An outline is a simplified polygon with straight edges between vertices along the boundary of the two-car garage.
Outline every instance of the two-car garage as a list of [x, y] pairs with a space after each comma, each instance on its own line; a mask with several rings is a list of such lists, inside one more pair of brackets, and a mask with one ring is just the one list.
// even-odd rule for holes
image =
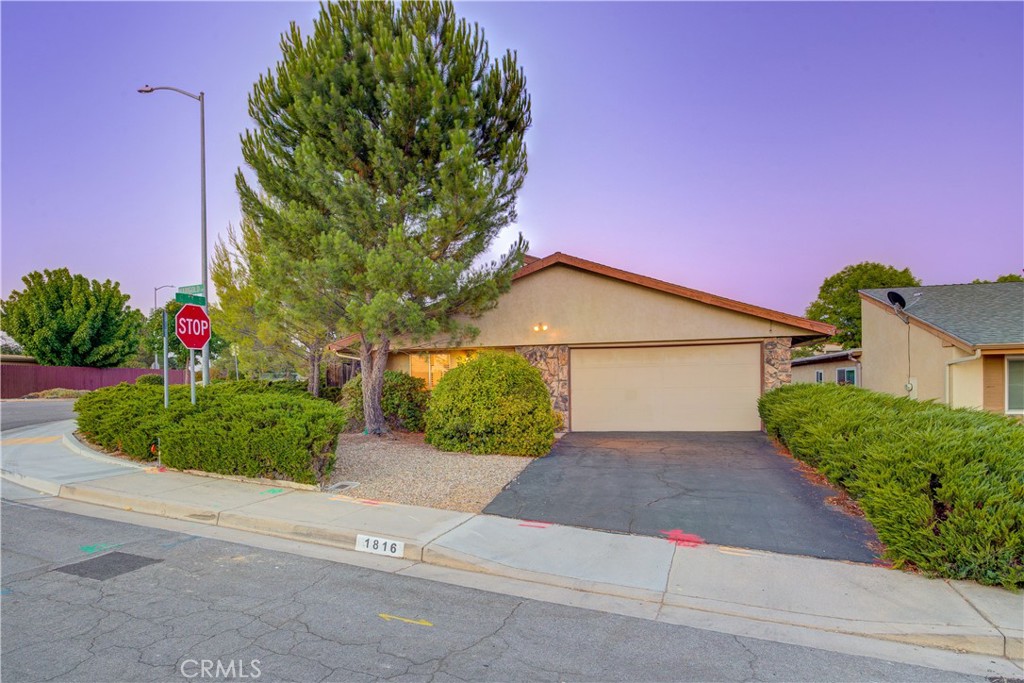
[[762, 366], [760, 343], [681, 345], [616, 348], [570, 348], [570, 422], [572, 431], [755, 431], [761, 428], [756, 404], [761, 392]]

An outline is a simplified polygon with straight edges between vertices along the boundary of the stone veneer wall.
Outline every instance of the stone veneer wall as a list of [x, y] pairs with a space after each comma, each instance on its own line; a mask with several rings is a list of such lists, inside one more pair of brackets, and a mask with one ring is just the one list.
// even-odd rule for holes
[[792, 380], [791, 355], [791, 338], [778, 338], [766, 340], [762, 343], [763, 365], [763, 391], [767, 392], [781, 386], [791, 384]]
[[564, 430], [569, 428], [569, 350], [567, 345], [549, 345], [547, 346], [523, 346], [515, 347], [515, 351], [540, 371], [542, 377], [549, 390], [553, 410], [561, 414], [563, 419]]

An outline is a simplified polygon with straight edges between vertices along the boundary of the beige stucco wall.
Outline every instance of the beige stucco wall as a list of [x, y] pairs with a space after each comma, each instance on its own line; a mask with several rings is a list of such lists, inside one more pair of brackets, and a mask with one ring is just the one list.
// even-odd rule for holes
[[[736, 312], [561, 265], [555, 265], [516, 281], [509, 292], [501, 298], [497, 307], [471, 322], [481, 333], [466, 346], [481, 347], [678, 342], [706, 340], [739, 340], [806, 335], [808, 331]], [[532, 327], [539, 322], [548, 325], [547, 331], [535, 332]], [[438, 348], [450, 345], [446, 339], [435, 344]]]
[[953, 365], [949, 370], [949, 388], [950, 406], [956, 408], [972, 408], [983, 409], [984, 402], [983, 359], [979, 359]]
[[[836, 383], [836, 371], [840, 368], [857, 368], [859, 374], [860, 369], [855, 361], [847, 359], [829, 361], [808, 365], [792, 366], [792, 383], [816, 383], [815, 371], [823, 371], [823, 383]], [[858, 376], [858, 385], [862, 379]]]
[[[898, 396], [912, 396], [920, 400], [934, 399], [941, 402], [945, 402], [945, 370], [947, 361], [973, 355], [952, 345], [945, 345], [942, 339], [914, 324], [907, 325], [890, 310], [862, 300], [862, 386], [867, 389], [889, 393]], [[974, 395], [965, 383], [971, 374], [965, 374], [960, 386], [961, 396], [966, 397]], [[909, 378], [916, 378], [916, 392], [909, 394], [904, 387]], [[909, 337], [909, 373], [908, 368], [908, 333]]]

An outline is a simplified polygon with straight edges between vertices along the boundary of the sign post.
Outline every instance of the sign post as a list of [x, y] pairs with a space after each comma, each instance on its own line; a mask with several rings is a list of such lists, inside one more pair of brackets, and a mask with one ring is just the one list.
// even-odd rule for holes
[[189, 368], [192, 405], [196, 403], [194, 359], [194, 350], [201, 350], [209, 342], [211, 335], [210, 321], [206, 312], [198, 305], [189, 303], [183, 306], [175, 316], [175, 331], [178, 338], [185, 347], [189, 349]]

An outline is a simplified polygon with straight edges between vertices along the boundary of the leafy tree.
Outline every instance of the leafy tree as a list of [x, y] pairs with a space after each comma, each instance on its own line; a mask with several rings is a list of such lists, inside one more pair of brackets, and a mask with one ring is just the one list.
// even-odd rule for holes
[[[173, 369], [187, 369], [188, 365], [189, 351], [176, 336], [174, 325], [174, 317], [184, 305], [174, 300], [169, 300], [162, 310], [167, 310], [168, 324], [168, 366]], [[147, 364], [151, 364], [156, 357], [162, 358], [163, 348], [163, 327], [161, 309], [158, 309], [145, 320], [142, 332], [142, 341], [143, 357], [147, 359]], [[222, 322], [217, 319], [218, 329], [212, 330], [209, 348], [211, 355], [211, 362], [226, 350], [227, 342], [218, 332]], [[196, 360], [199, 360], [200, 353], [196, 351]]]
[[295, 315], [289, 304], [274, 297], [269, 290], [278, 274], [270, 272], [259, 235], [249, 220], [243, 217], [240, 233], [229, 227], [228, 242], [219, 241], [215, 248], [210, 274], [218, 297], [217, 319], [221, 330], [238, 347], [239, 371], [257, 377], [266, 372], [285, 372], [304, 366], [307, 375], [308, 389], [314, 396], [319, 396], [320, 384], [318, 380], [326, 345], [334, 339], [329, 327], [310, 316]]
[[[994, 283], [1024, 282], [1024, 276], [1019, 274], [1011, 273], [997, 277]], [[971, 282], [971, 284], [984, 284], [993, 282], [989, 280], [976, 279]]]
[[92, 367], [116, 367], [131, 359], [138, 348], [139, 331], [143, 318], [141, 312], [128, 306], [129, 295], [121, 293], [118, 282], [89, 280], [81, 275], [72, 275], [66, 267], [55, 270], [34, 271], [23, 277], [24, 291], [14, 290], [8, 299], [0, 301], [0, 328], [42, 365]]
[[811, 319], [828, 323], [837, 327], [837, 333], [830, 341], [840, 344], [846, 349], [861, 346], [861, 307], [858, 290], [875, 288], [920, 286], [921, 282], [907, 268], [899, 270], [891, 266], [872, 262], [864, 262], [848, 266], [839, 272], [825, 279], [819, 290], [818, 298], [807, 307], [806, 316]]
[[281, 40], [282, 60], [258, 80], [249, 99], [249, 112], [257, 126], [242, 137], [243, 157], [259, 181], [256, 189], [239, 170], [236, 179], [243, 211], [264, 243], [269, 278], [260, 285], [297, 320], [315, 321], [333, 333], [358, 334], [363, 380], [365, 423], [370, 434], [386, 431], [381, 405], [383, 374], [392, 340], [400, 336], [415, 341], [445, 334], [456, 340], [477, 333], [468, 320], [493, 307], [509, 286], [527, 248], [522, 238], [496, 262], [476, 263], [502, 229], [516, 219], [515, 204], [527, 170], [524, 136], [531, 122], [530, 100], [513, 52], [491, 61], [482, 30], [456, 17], [452, 3], [333, 2], [322, 5], [311, 36], [304, 38], [294, 23]]

